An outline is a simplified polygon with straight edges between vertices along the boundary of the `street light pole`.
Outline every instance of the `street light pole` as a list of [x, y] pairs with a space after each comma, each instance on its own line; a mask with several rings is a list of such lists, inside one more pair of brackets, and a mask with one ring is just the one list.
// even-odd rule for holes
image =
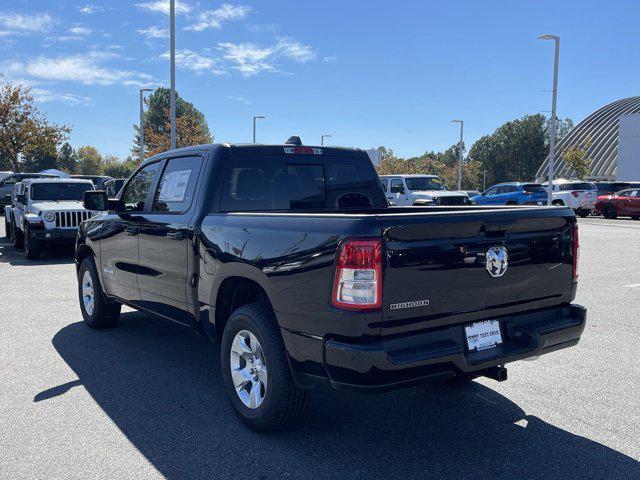
[[170, 0], [170, 83], [171, 81], [170, 90], [170, 123], [171, 127], [170, 132], [170, 139], [171, 149], [176, 149], [176, 135], [175, 110], [176, 104], [175, 81], [175, 0]]
[[330, 134], [323, 134], [325, 135], [321, 135], [321, 146], [324, 146], [324, 140], [325, 138], [329, 138], [333, 136]]
[[267, 117], [265, 116], [260, 115], [257, 115], [253, 116], [253, 143], [256, 143], [256, 120], [259, 119], [264, 119]]
[[141, 163], [144, 159], [144, 147], [145, 143], [144, 138], [144, 92], [149, 92], [153, 90], [149, 88], [140, 88], [140, 121], [139, 138], [140, 142], [139, 149], [139, 159]]
[[556, 117], [557, 88], [558, 74], [559, 57], [560, 37], [556, 35], [543, 35], [537, 38], [547, 40], [553, 40], [555, 43], [554, 66], [552, 98], [552, 108], [550, 125], [549, 142], [550, 151], [549, 152], [548, 190], [548, 205], [551, 206], [552, 204], [554, 168], [555, 156]]
[[460, 139], [459, 143], [458, 174], [458, 179], [457, 190], [462, 190], [462, 173], [463, 151], [463, 127], [464, 123], [463, 120], [452, 120], [452, 123], [460, 123]]

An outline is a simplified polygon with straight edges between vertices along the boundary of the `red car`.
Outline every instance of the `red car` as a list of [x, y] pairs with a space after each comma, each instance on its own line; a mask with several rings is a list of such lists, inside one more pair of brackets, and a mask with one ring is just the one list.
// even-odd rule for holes
[[628, 216], [635, 220], [640, 218], [640, 188], [633, 188], [620, 191], [610, 195], [601, 195], [598, 197], [595, 209], [596, 213], [602, 213], [605, 218], [612, 219], [621, 216]]

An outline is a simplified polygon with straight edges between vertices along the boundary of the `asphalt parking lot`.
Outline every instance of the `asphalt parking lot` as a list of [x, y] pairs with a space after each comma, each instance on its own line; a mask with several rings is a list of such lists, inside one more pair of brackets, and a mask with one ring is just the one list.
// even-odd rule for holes
[[2, 238], [0, 244], [0, 478], [248, 478], [253, 479], [312, 478], [467, 478], [640, 479], [640, 355], [640, 221], [580, 219], [581, 255], [578, 301], [589, 308], [589, 324], [578, 347], [554, 353], [533, 362], [520, 362], [509, 366], [509, 381], [500, 384], [484, 378], [464, 385], [444, 381], [378, 396], [366, 396], [316, 389], [306, 420], [289, 432], [263, 436], [247, 430], [236, 420], [222, 390], [217, 346], [183, 327], [149, 315], [126, 310], [117, 329], [93, 332], [82, 324], [77, 301], [75, 271], [70, 251], [59, 251], [32, 263]]

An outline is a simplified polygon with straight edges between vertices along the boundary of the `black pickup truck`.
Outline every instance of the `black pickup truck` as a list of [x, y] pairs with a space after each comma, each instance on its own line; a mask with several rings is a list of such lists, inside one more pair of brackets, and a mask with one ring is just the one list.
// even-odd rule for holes
[[103, 191], [85, 192], [85, 208], [103, 212], [80, 225], [76, 248], [80, 304], [85, 323], [92, 328], [112, 327], [118, 320], [122, 303], [195, 327], [198, 331], [220, 341], [224, 385], [236, 414], [251, 428], [262, 431], [283, 428], [301, 416], [310, 389], [319, 383], [362, 392], [376, 392], [410, 385], [440, 374], [468, 378], [481, 375], [506, 380], [506, 363], [577, 345], [586, 323], [586, 309], [572, 303], [577, 287], [578, 231], [573, 211], [563, 207], [481, 207], [475, 206], [389, 207], [374, 168], [364, 150], [305, 146], [294, 140], [282, 145], [208, 145], [170, 151], [146, 160], [128, 180], [117, 198], [109, 200]]

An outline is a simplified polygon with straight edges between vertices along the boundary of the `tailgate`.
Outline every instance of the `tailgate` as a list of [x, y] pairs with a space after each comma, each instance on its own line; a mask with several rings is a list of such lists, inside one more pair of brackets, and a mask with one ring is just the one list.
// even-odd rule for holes
[[396, 216], [380, 215], [387, 257], [383, 286], [383, 312], [382, 333], [388, 335], [444, 325], [486, 319], [570, 302], [573, 290], [572, 271], [572, 230], [575, 217], [568, 209], [525, 208], [499, 209]]

